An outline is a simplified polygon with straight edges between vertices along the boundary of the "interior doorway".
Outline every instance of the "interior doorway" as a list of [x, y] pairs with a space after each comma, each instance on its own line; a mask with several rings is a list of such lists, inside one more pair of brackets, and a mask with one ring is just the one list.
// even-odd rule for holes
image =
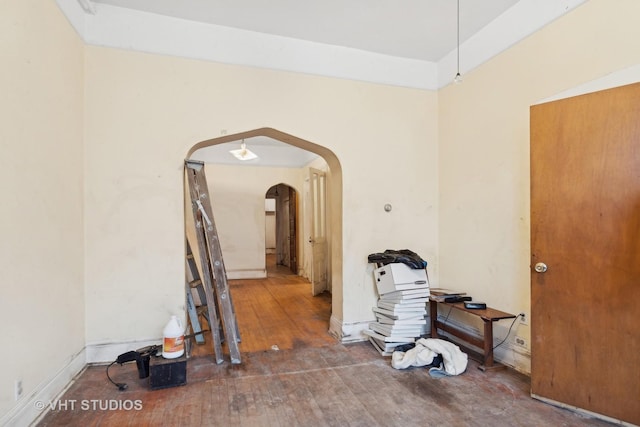
[[[270, 258], [274, 259], [276, 265], [288, 267], [292, 274], [298, 274], [298, 234], [297, 230], [298, 216], [297, 194], [294, 188], [284, 183], [280, 183], [270, 187], [265, 196], [265, 254], [268, 258], [266, 263], [269, 267]], [[267, 275], [270, 269], [267, 268]]]
[[[221, 234], [220, 238], [229, 279], [236, 280], [267, 278], [266, 253], [265, 234], [265, 194], [275, 183], [296, 183], [291, 185], [287, 184], [290, 197], [286, 212], [296, 213], [288, 218], [291, 236], [295, 233], [297, 238], [289, 240], [288, 254], [297, 254], [294, 264], [300, 280], [310, 279], [313, 259], [313, 248], [308, 241], [312, 234], [307, 230], [309, 210], [308, 190], [309, 180], [308, 167], [320, 168], [325, 175], [323, 182], [327, 189], [322, 203], [326, 208], [326, 263], [328, 267], [327, 284], [330, 294], [324, 291], [314, 298], [329, 299], [330, 309], [329, 334], [335, 337], [342, 337], [341, 323], [343, 294], [342, 271], [343, 252], [342, 231], [342, 171], [340, 162], [332, 151], [322, 146], [292, 135], [270, 128], [260, 128], [254, 130], [227, 135], [200, 142], [192, 147], [187, 154], [188, 159], [198, 160], [212, 166], [206, 173], [213, 189], [212, 202]], [[275, 163], [270, 165], [258, 164], [264, 159], [245, 160], [239, 164], [230, 154], [230, 148], [236, 149], [245, 143], [248, 150], [270, 154]], [[308, 162], [296, 165], [284, 164], [288, 157], [281, 154], [283, 150], [295, 149], [312, 154], [321, 160], [321, 166]], [[198, 157], [204, 150], [215, 154], [221, 162]], [[261, 138], [270, 140], [269, 147], [261, 146]], [[298, 244], [297, 248], [292, 249], [292, 244]], [[287, 253], [284, 245], [282, 253]], [[292, 264], [290, 255], [287, 260]]]

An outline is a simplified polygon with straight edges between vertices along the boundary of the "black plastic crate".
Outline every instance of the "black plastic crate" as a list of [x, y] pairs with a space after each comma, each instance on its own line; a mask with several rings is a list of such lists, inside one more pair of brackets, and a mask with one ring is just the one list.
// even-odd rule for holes
[[155, 390], [184, 385], [187, 383], [187, 360], [184, 355], [180, 357], [172, 359], [166, 359], [162, 357], [151, 357], [149, 365], [149, 382], [151, 390]]

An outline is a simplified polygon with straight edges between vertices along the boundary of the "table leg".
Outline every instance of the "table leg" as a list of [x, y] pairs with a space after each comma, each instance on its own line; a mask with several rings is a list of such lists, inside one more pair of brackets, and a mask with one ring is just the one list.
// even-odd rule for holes
[[437, 325], [437, 304], [439, 304], [435, 301], [431, 300], [429, 302], [429, 312], [431, 328], [431, 338], [438, 338]]
[[493, 326], [492, 322], [487, 320], [483, 320], [484, 324], [484, 362], [483, 364], [485, 368], [491, 368], [493, 365]]

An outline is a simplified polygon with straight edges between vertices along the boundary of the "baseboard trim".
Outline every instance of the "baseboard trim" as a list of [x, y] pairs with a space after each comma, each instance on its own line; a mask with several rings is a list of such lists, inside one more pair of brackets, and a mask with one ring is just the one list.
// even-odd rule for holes
[[234, 270], [227, 271], [227, 278], [231, 280], [240, 279], [259, 279], [266, 278], [267, 274], [266, 269], [257, 269], [253, 270], [238, 270], [232, 271]]
[[609, 422], [610, 423], [624, 426], [635, 427], [636, 425], [631, 423], [587, 410], [567, 404], [550, 399], [531, 393], [531, 397], [535, 399], [554, 406], [569, 410], [573, 412], [577, 413], [586, 417], [598, 419]]
[[367, 340], [367, 337], [361, 332], [368, 328], [368, 324], [372, 321], [356, 322], [346, 323], [332, 315], [330, 319], [330, 328], [329, 333], [338, 339], [342, 343], [347, 343], [363, 341]]
[[110, 363], [116, 360], [117, 356], [128, 351], [135, 350], [151, 345], [157, 345], [162, 344], [162, 338], [157, 338], [153, 339], [135, 340], [122, 342], [110, 343], [102, 343], [88, 344], [86, 347], [86, 364], [101, 364]]
[[342, 320], [335, 317], [335, 316], [331, 315], [330, 319], [329, 330], [328, 332], [339, 341], [341, 341], [342, 337]]
[[53, 401], [64, 393], [73, 383], [79, 374], [83, 372], [86, 367], [86, 352], [84, 347], [83, 349], [71, 357], [67, 364], [60, 369], [57, 373], [37, 386], [31, 394], [20, 399], [14, 407], [0, 419], [0, 425], [5, 426], [23, 426], [34, 425], [48, 412], [49, 406], [49, 402]]

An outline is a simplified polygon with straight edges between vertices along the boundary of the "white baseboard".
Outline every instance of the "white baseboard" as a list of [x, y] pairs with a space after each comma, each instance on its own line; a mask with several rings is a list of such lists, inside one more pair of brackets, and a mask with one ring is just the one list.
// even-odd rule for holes
[[57, 397], [61, 395], [72, 385], [74, 380], [86, 368], [86, 354], [85, 349], [83, 349], [71, 357], [67, 364], [63, 367], [54, 375], [37, 386], [31, 394], [23, 397], [17, 403], [11, 410], [0, 418], [0, 425], [5, 426], [26, 426], [33, 425], [45, 415], [49, 407], [49, 402], [54, 401]]
[[332, 315], [331, 314], [329, 328], [329, 333], [334, 337], [340, 341], [342, 338], [342, 323], [341, 319], [338, 319]]
[[368, 325], [372, 320], [361, 322], [354, 322], [346, 323], [332, 315], [330, 319], [330, 326], [329, 333], [338, 339], [342, 343], [358, 342], [367, 340], [366, 336], [362, 333], [363, 330], [368, 329]]
[[227, 278], [231, 280], [238, 279], [259, 279], [266, 278], [267, 274], [266, 269], [257, 269], [253, 270], [234, 270], [236, 271], [231, 270], [227, 271]]
[[162, 338], [153, 339], [135, 340], [123, 342], [111, 343], [102, 343], [88, 344], [86, 347], [86, 364], [97, 364], [110, 363], [116, 360], [117, 356], [128, 351], [135, 350], [151, 345], [158, 345], [162, 344]]

